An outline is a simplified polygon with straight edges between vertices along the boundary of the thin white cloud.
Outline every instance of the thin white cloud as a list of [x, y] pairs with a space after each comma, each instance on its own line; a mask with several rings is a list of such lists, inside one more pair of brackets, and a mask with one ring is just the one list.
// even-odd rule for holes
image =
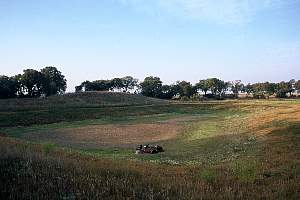
[[145, 12], [159, 16], [167, 15], [169, 16], [182, 17], [188, 19], [212, 22], [212, 23], [225, 24], [241, 25], [246, 24], [252, 21], [257, 13], [264, 10], [272, 8], [279, 8], [285, 4], [290, 3], [296, 0], [117, 0], [136, 9], [142, 12]]

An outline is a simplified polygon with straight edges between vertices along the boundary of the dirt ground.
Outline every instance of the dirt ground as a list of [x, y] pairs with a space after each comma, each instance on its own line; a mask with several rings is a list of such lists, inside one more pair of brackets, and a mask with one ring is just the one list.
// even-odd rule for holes
[[44, 131], [25, 134], [22, 139], [24, 139], [36, 142], [49, 142], [57, 144], [62, 146], [69, 147], [74, 147], [86, 149], [94, 149], [104, 147], [134, 147], [140, 144], [151, 143], [149, 144], [157, 143], [161, 141], [169, 140], [176, 137], [180, 130], [181, 126], [174, 123], [154, 123], [150, 124], [144, 124], [122, 125], [97, 125], [74, 128], [61, 129]]

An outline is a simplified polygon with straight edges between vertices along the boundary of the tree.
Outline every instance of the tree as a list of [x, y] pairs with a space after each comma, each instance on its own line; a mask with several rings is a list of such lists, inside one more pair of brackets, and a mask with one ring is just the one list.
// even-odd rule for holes
[[82, 92], [83, 87], [82, 84], [78, 86], [75, 86], [75, 92]]
[[289, 83], [287, 82], [282, 81], [282, 82], [276, 84], [276, 97], [280, 98], [284, 98], [288, 97], [286, 95], [289, 91]]
[[111, 80], [111, 88], [114, 89], [118, 89], [119, 90], [125, 87], [123, 83], [123, 82], [122, 78], [115, 78]]
[[231, 82], [230, 81], [229, 85], [231, 89], [231, 90], [235, 96], [237, 99], [238, 97], [239, 92], [241, 92], [244, 88], [244, 86], [241, 82], [241, 80], [236, 80]]
[[244, 88], [244, 90], [247, 94], [248, 95], [252, 93], [253, 93], [254, 89], [253, 88], [253, 84], [252, 86], [249, 82]]
[[25, 95], [26, 93], [28, 97], [39, 97], [42, 93], [42, 89], [43, 77], [42, 73], [37, 71], [33, 69], [26, 69], [22, 71], [24, 72], [23, 73], [20, 78], [20, 81], [22, 85], [23, 92]]
[[66, 80], [64, 75], [59, 71], [58, 71], [56, 67], [49, 66], [42, 69], [41, 70], [42, 76], [43, 74], [42, 89], [43, 93], [47, 96], [64, 93], [66, 89]]
[[180, 82], [178, 81], [176, 85], [177, 85], [179, 92], [178, 90], [180, 97], [186, 97], [190, 98], [192, 95], [196, 93], [196, 87], [193, 87], [190, 82], [184, 81], [180, 81]]
[[294, 87], [296, 82], [295, 79], [292, 79], [288, 82], [287, 83], [289, 96], [291, 97], [293, 92], [295, 91], [295, 88]]
[[162, 82], [159, 77], [155, 77], [151, 76], [150, 77], [146, 77], [143, 82], [140, 83], [141, 89], [141, 94], [145, 96], [151, 97], [155, 97], [159, 98], [161, 96], [162, 92]]
[[208, 83], [206, 83], [209, 89], [214, 96], [222, 96], [227, 89], [228, 87], [228, 83], [216, 78], [210, 78], [205, 81]]
[[124, 89], [124, 92], [128, 92], [128, 90], [134, 89], [135, 86], [137, 86], [138, 80], [139, 79], [136, 79], [130, 76], [126, 76], [126, 77], [121, 78], [122, 82], [122, 85]]
[[75, 87], [76, 90], [77, 88], [77, 91], [83, 91], [81, 90], [88, 91], [108, 91], [112, 88], [112, 84], [111, 80], [95, 80], [97, 81], [89, 82], [91, 81], [86, 81], [82, 83], [81, 84], [81, 85]]
[[218, 79], [216, 78], [210, 78], [206, 80], [207, 82], [208, 87], [212, 94], [215, 96], [217, 95], [217, 85]]
[[300, 81], [299, 79], [296, 83], [295, 81], [295, 86], [294, 84], [295, 90], [297, 90], [297, 93], [300, 93]]
[[19, 83], [17, 81], [14, 77], [0, 76], [0, 98], [12, 98], [17, 96], [18, 86]]
[[222, 80], [218, 80], [217, 83], [217, 90], [219, 97], [223, 96], [225, 92], [225, 90], [226, 92], [229, 86], [229, 82], [225, 82]]
[[273, 95], [276, 91], [276, 84], [274, 83], [265, 82], [264, 85], [265, 93], [267, 96], [268, 99], [269, 97], [269, 96]]
[[162, 88], [162, 90], [160, 98], [165, 99], [171, 99], [177, 94], [177, 90], [175, 85], [163, 85]]
[[196, 88], [202, 90], [200, 91], [204, 92], [204, 93], [206, 97], [207, 92], [209, 89], [209, 84], [207, 80], [201, 80], [196, 84]]

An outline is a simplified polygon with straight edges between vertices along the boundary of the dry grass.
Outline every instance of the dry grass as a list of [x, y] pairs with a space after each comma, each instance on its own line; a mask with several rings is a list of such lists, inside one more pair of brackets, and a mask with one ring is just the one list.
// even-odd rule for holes
[[129, 147], [134, 148], [138, 144], [151, 143], [155, 143], [167, 140], [174, 139], [180, 131], [180, 126], [174, 123], [157, 123], [147, 124], [141, 123], [143, 124], [123, 125], [98, 125], [75, 128], [60, 129], [54, 130], [50, 130], [39, 132], [34, 132], [25, 134], [22, 138], [23, 139], [36, 142], [51, 142], [63, 146], [86, 149], [94, 149], [106, 147]]
[[221, 165], [209, 168], [202, 166], [180, 166], [160, 165], [149, 163], [130, 161], [115, 161], [93, 157], [82, 156], [76, 153], [68, 152], [57, 149], [45, 154], [41, 145], [27, 145], [17, 141], [6, 138], [0, 137], [1, 146], [0, 165], [0, 183], [2, 186], [0, 190], [0, 199], [108, 199], [222, 199], [299, 199], [299, 174], [293, 171], [275, 171], [273, 167], [264, 163], [259, 163], [256, 165], [250, 165], [250, 161], [244, 162], [240, 162], [229, 167]]
[[[5, 137], [0, 137], [0, 194], [0, 199], [143, 199], [300, 199], [300, 137], [300, 107], [299, 103], [263, 101], [256, 102], [252, 101], [222, 102], [214, 106], [229, 112], [233, 110], [233, 115], [212, 116], [205, 119], [199, 129], [199, 134], [208, 133], [216, 134], [205, 138], [200, 137], [191, 141], [187, 140], [182, 142], [174, 140], [174, 151], [179, 148], [178, 158], [189, 159], [189, 152], [196, 153], [207, 152], [203, 159], [211, 159], [219, 156], [230, 147], [231, 149], [225, 160], [207, 164], [177, 165], [170, 165], [121, 159], [113, 160], [97, 156], [87, 156], [72, 150], [65, 150], [47, 145], [33, 144]], [[176, 119], [163, 122], [126, 125], [112, 125], [86, 126], [89, 132], [86, 136], [88, 142], [98, 137], [99, 145], [105, 138], [103, 133], [110, 135], [113, 139], [107, 138], [108, 143], [101, 145], [126, 145], [139, 140], [163, 137], [166, 133], [157, 129], [163, 129], [174, 133], [170, 138], [179, 133], [181, 120]], [[84, 141], [85, 137], [82, 128], [72, 128], [41, 133], [32, 137], [42, 137], [46, 133], [47, 139], [57, 137], [66, 144], [73, 140], [72, 134], [76, 135], [76, 142]], [[233, 140], [238, 140], [240, 147], [232, 149]], [[196, 107], [192, 107], [187, 104], [187, 112], [193, 113]], [[250, 143], [252, 150], [244, 152], [244, 148]], [[240, 111], [252, 112], [242, 116]], [[143, 130], [147, 130], [147, 134], [143, 134], [139, 135]], [[191, 117], [183, 121], [195, 120]], [[210, 127], [204, 126], [211, 121]], [[180, 141], [186, 139], [179, 136]]]

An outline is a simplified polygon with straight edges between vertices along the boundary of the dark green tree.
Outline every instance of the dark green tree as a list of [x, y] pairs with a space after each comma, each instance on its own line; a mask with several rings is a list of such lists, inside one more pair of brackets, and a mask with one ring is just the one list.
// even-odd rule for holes
[[43, 93], [47, 96], [59, 94], [63, 94], [65, 92], [66, 88], [66, 80], [64, 75], [59, 71], [58, 71], [56, 67], [49, 66], [42, 69], [41, 70], [41, 74], [43, 75], [42, 84], [42, 89]]
[[123, 82], [122, 78], [115, 78], [111, 80], [111, 88], [114, 89], [118, 89], [119, 90], [125, 87], [123, 83]]
[[186, 97], [190, 98], [191, 96], [197, 92], [197, 91], [196, 87], [193, 87], [190, 82], [184, 81], [178, 81], [176, 85], [177, 85], [178, 89], [178, 90], [180, 97]]
[[282, 81], [282, 82], [276, 84], [276, 97], [281, 98], [285, 98], [287, 97], [287, 93], [290, 91], [289, 88], [289, 83], [287, 82]]
[[112, 87], [111, 80], [97, 80], [95, 81], [91, 81], [93, 82], [87, 81], [83, 82], [80, 86], [77, 86], [78, 91], [79, 89], [83, 89], [85, 91], [109, 91]]
[[224, 80], [221, 80], [217, 78], [210, 78], [205, 81], [208, 83], [206, 83], [209, 89], [214, 96], [219, 96], [219, 97], [223, 95], [224, 93], [228, 88], [228, 83], [223, 81]]
[[267, 97], [268, 99], [270, 95], [271, 97], [276, 91], [276, 84], [274, 83], [265, 82], [264, 85], [265, 93]]
[[20, 78], [20, 82], [22, 86], [23, 92], [26, 96], [31, 97], [39, 97], [42, 93], [42, 89], [43, 77], [42, 73], [37, 71], [33, 69], [27, 69], [23, 70], [23, 73]]
[[296, 82], [295, 83], [294, 87], [298, 94], [299, 92], [300, 94], [300, 80], [299, 80]]
[[160, 98], [165, 99], [171, 99], [178, 94], [178, 92], [177, 85], [163, 85], [162, 88], [162, 92]]
[[203, 92], [204, 92], [205, 96], [207, 93], [207, 92], [210, 88], [210, 87], [207, 80], [201, 80], [196, 84], [196, 88], [199, 90], [199, 89]]
[[162, 82], [159, 77], [155, 77], [151, 76], [150, 77], [146, 77], [143, 82], [140, 83], [141, 89], [141, 94], [145, 96], [152, 97], [157, 97], [157, 98], [161, 97], [162, 93]]
[[289, 96], [291, 97], [293, 92], [295, 91], [295, 83], [296, 83], [295, 79], [292, 79], [288, 82], [287, 83]]
[[129, 92], [127, 91], [133, 89], [137, 86], [138, 80], [139, 79], [136, 79], [130, 76], [126, 76], [122, 78], [121, 77], [122, 83], [122, 85], [124, 90], [122, 91], [127, 92]]
[[0, 98], [12, 98], [17, 96], [18, 89], [19, 87], [18, 82], [14, 77], [0, 76]]

